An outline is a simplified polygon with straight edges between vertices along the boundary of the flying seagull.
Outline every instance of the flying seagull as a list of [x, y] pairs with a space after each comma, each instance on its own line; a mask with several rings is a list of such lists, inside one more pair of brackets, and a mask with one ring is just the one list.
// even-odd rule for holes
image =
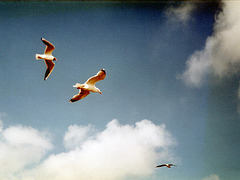
[[172, 164], [162, 164], [157, 166], [156, 167], [156, 168], [160, 167], [164, 167], [165, 166], [169, 168], [171, 168], [171, 166], [175, 166], [176, 168], [176, 165]]
[[95, 83], [99, 81], [104, 79], [106, 77], [106, 73], [105, 69], [101, 69], [96, 75], [91, 77], [83, 84], [76, 83], [76, 84], [72, 86], [75, 87], [78, 89], [79, 89], [79, 93], [76, 95], [72, 97], [73, 98], [68, 101], [71, 103], [72, 103], [84, 98], [88, 95], [91, 93], [89, 92], [97, 92], [101, 94], [102, 94], [100, 90], [95, 86]]
[[44, 54], [36, 54], [36, 58], [37, 60], [40, 59], [44, 59], [47, 67], [47, 71], [46, 69], [44, 80], [46, 80], [49, 76], [53, 70], [54, 69], [54, 65], [55, 65], [53, 61], [57, 61], [57, 60], [52, 54], [53, 50], [55, 49], [54, 45], [45, 39], [43, 38], [41, 38], [42, 41], [46, 46]]

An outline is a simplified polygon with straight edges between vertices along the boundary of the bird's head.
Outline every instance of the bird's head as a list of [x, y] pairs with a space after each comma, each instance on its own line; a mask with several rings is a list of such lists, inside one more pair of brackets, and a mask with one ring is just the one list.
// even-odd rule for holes
[[54, 56], [53, 61], [58, 61]]
[[97, 88], [96, 88], [98, 93], [102, 94], [102, 92]]

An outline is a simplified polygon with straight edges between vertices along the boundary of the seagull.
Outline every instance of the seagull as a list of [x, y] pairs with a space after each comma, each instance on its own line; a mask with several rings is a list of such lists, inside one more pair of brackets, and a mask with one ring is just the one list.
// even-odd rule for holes
[[176, 168], [176, 165], [172, 164], [162, 164], [157, 166], [156, 167], [156, 168], [160, 167], [164, 167], [165, 166], [169, 168], [171, 168], [171, 166], [175, 166]]
[[89, 92], [97, 92], [101, 94], [103, 93], [95, 86], [95, 83], [101, 80], [104, 80], [106, 76], [106, 72], [105, 69], [101, 69], [96, 75], [91, 77], [83, 84], [76, 83], [76, 84], [72, 86], [75, 87], [78, 89], [79, 89], [79, 93], [72, 97], [73, 98], [68, 101], [71, 103], [72, 103], [84, 98], [88, 95], [91, 93]]
[[46, 80], [49, 76], [53, 70], [54, 69], [54, 65], [55, 65], [53, 61], [57, 61], [57, 60], [52, 54], [53, 50], [55, 49], [54, 45], [45, 39], [43, 38], [41, 38], [42, 42], [46, 45], [46, 48], [44, 54], [36, 54], [36, 60], [40, 59], [44, 59], [47, 67], [47, 71], [46, 69], [44, 80]]

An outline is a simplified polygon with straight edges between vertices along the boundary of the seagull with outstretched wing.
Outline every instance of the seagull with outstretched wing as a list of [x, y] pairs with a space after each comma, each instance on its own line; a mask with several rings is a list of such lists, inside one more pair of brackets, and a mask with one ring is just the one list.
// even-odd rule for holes
[[54, 45], [45, 39], [43, 38], [41, 38], [42, 41], [46, 46], [44, 54], [36, 54], [36, 58], [37, 60], [40, 59], [44, 59], [45, 63], [46, 63], [47, 69], [45, 73], [44, 80], [46, 80], [49, 76], [53, 70], [54, 68], [55, 63], [52, 61], [57, 61], [57, 60], [52, 54], [53, 50], [55, 49]]
[[73, 87], [77, 87], [75, 88], [79, 89], [79, 93], [71, 98], [69, 101], [71, 103], [75, 102], [86, 97], [86, 96], [90, 94], [90, 92], [97, 92], [101, 94], [103, 93], [95, 86], [96, 82], [101, 81], [99, 80], [104, 80], [106, 76], [106, 72], [105, 69], [101, 69], [96, 75], [91, 77], [83, 84], [76, 83]]
[[160, 167], [164, 167], [165, 166], [169, 168], [171, 168], [171, 166], [175, 166], [176, 168], [176, 165], [172, 164], [162, 164], [157, 166], [156, 167], [156, 168]]

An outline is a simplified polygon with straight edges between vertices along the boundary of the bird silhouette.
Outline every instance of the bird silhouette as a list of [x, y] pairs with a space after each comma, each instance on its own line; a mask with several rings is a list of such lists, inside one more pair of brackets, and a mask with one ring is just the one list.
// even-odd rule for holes
[[156, 167], [156, 168], [160, 167], [164, 167], [165, 166], [169, 168], [171, 168], [171, 166], [175, 166], [176, 168], [176, 165], [172, 164], [162, 164], [157, 166]]

